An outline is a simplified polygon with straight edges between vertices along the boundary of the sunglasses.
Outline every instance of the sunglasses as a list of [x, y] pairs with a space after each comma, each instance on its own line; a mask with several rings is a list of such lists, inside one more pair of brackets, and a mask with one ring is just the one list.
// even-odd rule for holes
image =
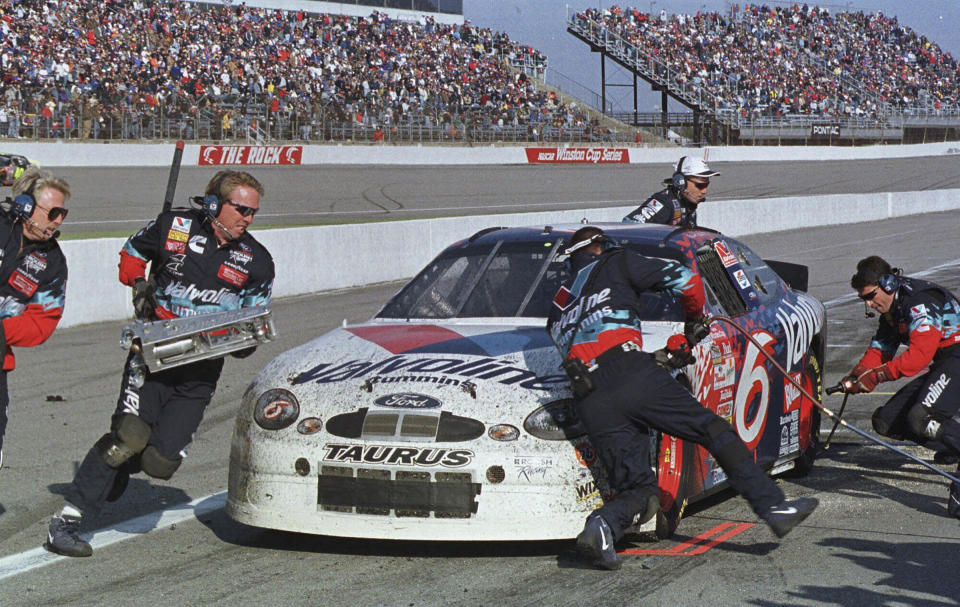
[[236, 208], [237, 212], [244, 217], [253, 217], [257, 213], [259, 209], [239, 204], [229, 200], [226, 201], [226, 202]]
[[36, 208], [40, 209], [46, 212], [47, 216], [50, 221], [55, 221], [58, 219], [63, 219], [65, 220], [68, 213], [68, 209], [61, 207], [55, 207], [47, 208], [36, 204]]
[[702, 182], [691, 181], [687, 182], [689, 183], [698, 189], [706, 189], [709, 185], [709, 181], [707, 182]]
[[859, 298], [864, 301], [869, 301], [873, 300], [879, 290], [879, 286], [869, 293], [858, 295]]

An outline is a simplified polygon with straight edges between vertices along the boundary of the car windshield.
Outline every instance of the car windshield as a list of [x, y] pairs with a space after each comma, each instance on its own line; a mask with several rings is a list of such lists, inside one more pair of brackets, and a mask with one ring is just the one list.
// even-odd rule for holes
[[[427, 319], [501, 317], [527, 317], [546, 318], [553, 298], [567, 274], [564, 264], [553, 259], [553, 251], [561, 245], [559, 239], [554, 242], [499, 242], [458, 248], [444, 252], [427, 266], [384, 306], [376, 318], [405, 319]], [[684, 316], [679, 303], [666, 293], [646, 292], [641, 297], [641, 320], [683, 320]]]

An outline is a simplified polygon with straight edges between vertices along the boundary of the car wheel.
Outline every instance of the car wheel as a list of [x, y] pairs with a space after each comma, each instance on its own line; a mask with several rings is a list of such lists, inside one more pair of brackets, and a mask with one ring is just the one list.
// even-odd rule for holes
[[668, 539], [673, 535], [681, 519], [689, 497], [696, 492], [694, 474], [696, 468], [697, 448], [695, 444], [680, 440], [661, 433], [658, 440], [658, 482], [660, 493], [660, 509], [657, 514], [655, 532], [658, 539]]
[[[793, 477], [805, 477], [812, 471], [820, 446], [820, 427], [821, 419], [820, 410], [805, 398], [805, 406], [809, 407], [808, 422], [803, 418], [803, 408], [801, 408], [801, 435], [804, 428], [808, 428], [810, 438], [808, 444], [802, 450], [793, 469]], [[822, 402], [823, 393], [822, 378], [822, 368], [816, 354], [811, 351], [808, 355], [808, 360], [803, 377], [803, 386], [813, 396], [817, 398], [818, 402]]]

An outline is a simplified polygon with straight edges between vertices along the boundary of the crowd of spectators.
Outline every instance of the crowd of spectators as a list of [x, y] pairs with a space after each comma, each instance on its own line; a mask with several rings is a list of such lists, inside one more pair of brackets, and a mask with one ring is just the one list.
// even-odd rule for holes
[[577, 15], [577, 19], [613, 34], [667, 69], [676, 86], [689, 84], [706, 89], [719, 100], [717, 109], [745, 116], [780, 116], [867, 117], [881, 119], [892, 111], [957, 111], [960, 100], [960, 75], [957, 62], [934, 43], [884, 13], [842, 12], [834, 14], [822, 7], [807, 5], [777, 6], [733, 4], [728, 13], [700, 12], [693, 15], [652, 15], [635, 8], [588, 9]]
[[507, 67], [522, 64], [542, 73], [547, 60], [539, 51], [469, 22], [447, 26], [425, 16], [416, 21], [399, 21], [377, 11], [367, 18], [223, 5], [194, 4], [173, 0], [0, 0], [0, 136], [103, 138], [161, 137], [228, 139], [236, 137], [327, 139], [359, 131], [383, 138], [401, 127], [434, 128], [461, 138], [479, 130], [520, 132], [531, 138], [548, 138], [572, 129], [589, 130], [587, 115], [573, 103], [565, 104], [555, 94], [538, 89], [524, 71]]

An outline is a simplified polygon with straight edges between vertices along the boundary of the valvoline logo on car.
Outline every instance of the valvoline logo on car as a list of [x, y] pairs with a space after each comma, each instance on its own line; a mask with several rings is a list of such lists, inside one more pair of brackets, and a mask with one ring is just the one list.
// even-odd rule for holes
[[383, 396], [374, 400], [375, 404], [385, 407], [410, 408], [422, 409], [429, 408], [436, 408], [441, 406], [441, 402], [438, 400], [429, 396], [415, 393], [398, 393]]

